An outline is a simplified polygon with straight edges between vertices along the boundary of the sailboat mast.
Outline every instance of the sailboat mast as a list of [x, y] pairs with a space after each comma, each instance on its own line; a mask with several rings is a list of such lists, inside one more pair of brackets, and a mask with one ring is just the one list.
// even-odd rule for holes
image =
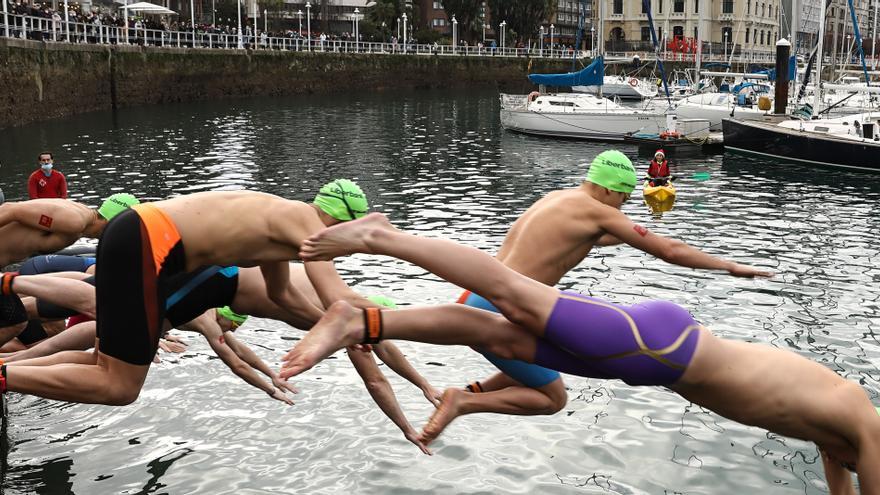
[[794, 76], [792, 80], [792, 88], [797, 88], [798, 73], [797, 68], [797, 57], [798, 45], [797, 41], [799, 6], [797, 0], [791, 0], [791, 6], [790, 19], [791, 23], [790, 34], [792, 49], [792, 54], [794, 57], [794, 63], [795, 65]]
[[823, 55], [823, 48], [825, 33], [826, 12], [828, 5], [825, 0], [821, 0], [822, 5], [820, 8], [818, 41], [817, 43], [816, 66], [817, 79], [816, 77], [816, 94], [814, 104], [814, 115], [819, 115], [821, 111], [821, 107], [823, 102], [822, 93], [822, 77]]
[[696, 0], [698, 3], [698, 9], [699, 11], [697, 29], [697, 45], [695, 58], [696, 80], [696, 84], [699, 85], [700, 79], [701, 62], [702, 54], [703, 32], [703, 19], [705, 7], [703, 0]]

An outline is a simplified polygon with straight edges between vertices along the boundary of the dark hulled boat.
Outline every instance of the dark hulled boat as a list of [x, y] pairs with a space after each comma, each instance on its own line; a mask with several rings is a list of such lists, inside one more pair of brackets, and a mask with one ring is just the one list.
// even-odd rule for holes
[[859, 114], [832, 119], [812, 120], [804, 121], [791, 119], [760, 121], [741, 121], [734, 119], [724, 119], [722, 123], [725, 149], [738, 152], [776, 158], [781, 160], [873, 171], [880, 171], [880, 133], [878, 117], [870, 114]]

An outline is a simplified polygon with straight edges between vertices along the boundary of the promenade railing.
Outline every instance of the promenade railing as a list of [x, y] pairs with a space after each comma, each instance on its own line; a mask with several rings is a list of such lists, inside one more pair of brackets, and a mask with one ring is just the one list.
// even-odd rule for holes
[[[402, 54], [480, 57], [535, 57], [551, 59], [571, 59], [574, 55], [573, 49], [535, 45], [525, 48], [466, 45], [373, 42], [333, 39], [305, 38], [294, 32], [281, 36], [274, 36], [259, 32], [255, 35], [249, 32], [242, 34], [197, 30], [180, 31], [96, 24], [4, 13], [0, 27], [0, 36], [50, 42], [116, 45], [128, 44], [149, 46], [227, 49], [254, 49], [348, 53]], [[654, 51], [628, 50], [606, 53], [607, 58], [631, 59], [637, 57], [646, 62], [654, 59]], [[752, 62], [769, 63], [773, 61], [773, 53], [753, 52], [737, 59]], [[693, 61], [695, 54], [666, 52], [663, 56], [664, 60], [688, 62]], [[703, 61], [726, 61], [725, 55], [721, 53], [703, 53]], [[578, 58], [591, 56], [589, 51], [578, 52]]]

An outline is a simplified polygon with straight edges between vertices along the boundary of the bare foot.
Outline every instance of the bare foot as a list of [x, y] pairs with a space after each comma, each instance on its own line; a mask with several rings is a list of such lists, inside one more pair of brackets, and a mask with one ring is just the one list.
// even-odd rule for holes
[[444, 392], [440, 400], [440, 404], [427, 423], [419, 437], [422, 442], [427, 445], [434, 441], [453, 420], [462, 414], [460, 406], [467, 392], [454, 388], [448, 388]]
[[372, 234], [379, 230], [396, 230], [388, 220], [386, 216], [380, 213], [372, 213], [360, 219], [341, 223], [325, 229], [306, 240], [301, 247], [299, 255], [303, 261], [328, 261], [340, 256], [356, 253], [370, 253], [369, 240]]
[[360, 314], [360, 310], [356, 309], [344, 301], [339, 301], [331, 305], [322, 318], [307, 334], [302, 341], [284, 356], [284, 361], [279, 376], [285, 380], [306, 371], [336, 351], [345, 347], [359, 343], [363, 336], [363, 329], [356, 326], [349, 327], [348, 322]]

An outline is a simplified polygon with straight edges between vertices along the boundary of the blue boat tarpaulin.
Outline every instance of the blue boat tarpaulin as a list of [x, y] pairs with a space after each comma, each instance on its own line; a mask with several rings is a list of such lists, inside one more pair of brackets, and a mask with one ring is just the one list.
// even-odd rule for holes
[[598, 86], [603, 84], [604, 76], [604, 63], [602, 57], [597, 57], [590, 65], [579, 71], [562, 74], [530, 74], [528, 77], [531, 82], [535, 84], [550, 86]]
[[[795, 76], [795, 72], [797, 68], [797, 61], [796, 56], [791, 56], [789, 60], [789, 73], [788, 80], [790, 81], [794, 80]], [[769, 81], [776, 81], [776, 73], [775, 68], [757, 71], [756, 73], [767, 74]]]

